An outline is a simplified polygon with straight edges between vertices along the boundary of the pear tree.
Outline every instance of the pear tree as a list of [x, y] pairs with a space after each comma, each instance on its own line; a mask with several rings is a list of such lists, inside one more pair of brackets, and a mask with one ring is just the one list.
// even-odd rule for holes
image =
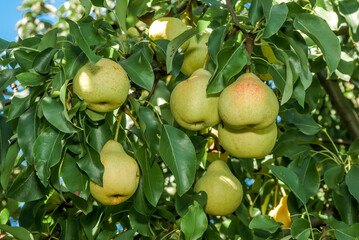
[[91, 240], [114, 239], [168, 240], [273, 239], [356, 239], [359, 235], [359, 62], [359, 2], [354, 0], [267, 1], [263, 0], [230, 1], [202, 0], [165, 1], [147, 0], [69, 0], [58, 6], [46, 0], [24, 0], [19, 8], [24, 14], [17, 24], [18, 36], [15, 40], [0, 38], [0, 239], [87, 239]]

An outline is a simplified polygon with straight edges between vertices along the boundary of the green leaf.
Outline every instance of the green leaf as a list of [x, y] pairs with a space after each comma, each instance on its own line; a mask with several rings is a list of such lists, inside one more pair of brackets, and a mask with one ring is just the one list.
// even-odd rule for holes
[[38, 46], [38, 50], [42, 51], [48, 48], [56, 48], [57, 36], [58, 30], [59, 29], [55, 28], [50, 30], [42, 37], [40, 44]]
[[85, 11], [85, 16], [88, 16], [90, 14], [92, 6], [92, 4], [90, 0], [80, 0], [80, 2], [83, 7]]
[[153, 162], [152, 166], [145, 147], [142, 147], [137, 150], [136, 154], [136, 158], [140, 166], [143, 180], [144, 187], [144, 191], [146, 198], [151, 204], [155, 208], [162, 194], [164, 186], [164, 177], [160, 167], [156, 161]]
[[308, 220], [301, 218], [297, 218], [292, 224], [291, 229], [291, 233], [294, 238], [298, 240], [306, 240], [309, 238], [311, 231], [310, 226], [310, 222], [309, 224]]
[[303, 187], [300, 182], [298, 176], [291, 169], [281, 166], [267, 165], [268, 167], [272, 172], [274, 176], [275, 176], [287, 185], [300, 201], [304, 204], [306, 204], [306, 200], [307, 198], [306, 193]]
[[139, 112], [140, 121], [139, 121], [144, 138], [152, 153], [152, 154], [156, 154], [158, 152], [159, 146], [160, 125], [154, 113], [148, 108], [144, 107], [140, 107]]
[[220, 50], [217, 56], [218, 62], [215, 73], [212, 76], [207, 87], [207, 94], [213, 94], [218, 93], [224, 89], [225, 87], [229, 85], [230, 79], [241, 71], [245, 65], [249, 64], [249, 57], [247, 52], [242, 45], [237, 45], [232, 47], [226, 47]]
[[260, 0], [252, 0], [251, 3], [248, 13], [248, 17], [253, 27], [254, 26], [255, 26], [258, 21], [262, 18], [263, 14], [263, 9]]
[[33, 169], [30, 165], [26, 170], [17, 176], [14, 182], [10, 187], [7, 193], [7, 197], [10, 198], [14, 199], [20, 202], [25, 202], [34, 201], [40, 199], [44, 197], [46, 193], [46, 189], [45, 188], [37, 177]]
[[294, 83], [293, 74], [289, 60], [289, 58], [287, 54], [283, 51], [280, 51], [280, 52], [284, 59], [285, 60], [286, 72], [285, 84], [283, 92], [281, 101], [281, 105], [284, 105], [291, 97], [293, 93], [293, 85]]
[[250, 223], [249, 226], [250, 229], [259, 229], [267, 231], [271, 233], [273, 233], [277, 231], [281, 226], [282, 225], [274, 220], [274, 219], [267, 215], [257, 215], [259, 216], [255, 216]]
[[359, 16], [359, 3], [356, 1], [340, 1], [339, 3], [339, 7], [340, 11], [344, 16], [348, 24], [351, 28], [354, 33], [358, 33], [359, 29], [358, 14]]
[[201, 237], [206, 230], [208, 225], [208, 222], [207, 217], [199, 203], [195, 201], [193, 205], [190, 206], [185, 216], [182, 218], [180, 223], [181, 229], [185, 236], [186, 240], [195, 240], [201, 238]]
[[94, 20], [92, 17], [88, 16], [89, 17], [83, 18], [77, 22], [79, 29], [84, 39], [87, 43], [90, 46], [103, 44], [106, 42], [105, 40], [99, 32], [98, 28], [94, 26]]
[[357, 138], [350, 146], [348, 150], [348, 154], [353, 156], [357, 156], [358, 158], [359, 152], [359, 138]]
[[166, 61], [167, 73], [171, 73], [173, 69], [173, 61], [178, 50], [182, 44], [193, 36], [198, 33], [198, 29], [194, 28], [191, 28], [182, 33], [175, 38], [168, 44], [166, 54]]
[[9, 141], [9, 140], [13, 134], [11, 126], [12, 125], [5, 120], [8, 120], [4, 117], [0, 115], [0, 158], [0, 169], [2, 169], [5, 167], [6, 161], [6, 157], [9, 146], [10, 146]]
[[[133, 82], [149, 91], [151, 91], [154, 81], [154, 73], [150, 63], [146, 57], [145, 56], [142, 50], [140, 50], [133, 54], [128, 58], [127, 59], [120, 62], [119, 62], [121, 65], [125, 70], [129, 76], [129, 77]], [[138, 70], [141, 69], [141, 71]]]
[[2, 52], [6, 50], [10, 45], [10, 42], [7, 41], [1, 38], [0, 39], [0, 52]]
[[55, 54], [57, 53], [58, 49], [52, 48], [47, 48], [39, 53], [35, 58], [33, 63], [33, 67], [37, 72], [41, 74], [45, 74], [49, 73], [51, 66], [50, 66]]
[[127, 32], [126, 21], [127, 9], [129, 2], [129, 0], [118, 0], [117, 2], [116, 0], [115, 12], [115, 16], [117, 21], [119, 25], [121, 30], [125, 32]]
[[261, 37], [265, 38], [268, 38], [277, 32], [278, 32], [281, 27], [284, 23], [286, 19], [288, 13], [288, 9], [285, 3], [280, 3], [282, 4], [272, 5], [272, 6], [269, 11], [269, 15], [267, 16], [266, 17], [267, 24], [264, 30], [263, 36]]
[[8, 185], [12, 172], [13, 174], [13, 169], [16, 163], [16, 162], [20, 149], [19, 145], [17, 143], [13, 143], [15, 144], [10, 145], [6, 152], [6, 157], [4, 166], [1, 169], [1, 185], [3, 189], [6, 189]]
[[37, 86], [43, 84], [46, 78], [44, 76], [40, 75], [30, 72], [25, 72], [18, 74], [16, 77], [19, 81], [23, 87], [30, 86]]
[[313, 118], [308, 114], [301, 114], [297, 112], [294, 108], [290, 108], [280, 113], [280, 116], [288, 122], [288, 123], [293, 124], [303, 133], [307, 135], [314, 135], [318, 133], [321, 129], [321, 125], [315, 122]]
[[0, 71], [0, 90], [1, 92], [15, 80], [14, 77], [16, 73], [17, 72], [13, 69], [4, 69]]
[[87, 140], [90, 146], [98, 152], [100, 152], [107, 141], [108, 141], [113, 138], [113, 134], [111, 130], [112, 125], [107, 122], [107, 121], [103, 121], [97, 125], [86, 125], [86, 130], [88, 134]]
[[103, 164], [101, 162], [100, 158], [100, 154], [93, 149], [89, 146], [88, 146], [84, 149], [86, 152], [85, 156], [80, 159], [77, 163], [81, 170], [82, 170], [88, 175], [90, 179], [96, 183], [101, 186], [103, 185], [102, 183], [104, 168]]
[[66, 63], [64, 67], [66, 78], [65, 80], [68, 80], [73, 79], [77, 72], [88, 60], [88, 59], [85, 54], [79, 47], [71, 45], [70, 45], [65, 48], [64, 52]]
[[154, 234], [150, 226], [150, 221], [149, 217], [147, 217], [141, 214], [134, 210], [131, 210], [129, 215], [131, 227], [134, 229], [138, 229], [137, 230], [138, 233], [147, 237], [150, 237], [154, 235]]
[[332, 193], [333, 202], [335, 207], [338, 211], [341, 217], [341, 220], [346, 223], [346, 224], [351, 225], [358, 221], [357, 207], [358, 205], [357, 201], [354, 199], [349, 191], [347, 186], [345, 182], [344, 182], [340, 184], [339, 185]]
[[78, 45], [90, 60], [94, 63], [95, 63], [102, 58], [102, 57], [95, 54], [91, 49], [89, 44], [86, 40], [86, 39], [82, 34], [80, 30], [78, 25], [76, 23], [69, 19], [66, 19], [66, 20], [69, 25], [70, 29], [70, 33], [74, 36], [75, 40]]
[[39, 53], [34, 51], [27, 51], [19, 49], [14, 52], [14, 56], [16, 61], [20, 66], [23, 70], [27, 71], [33, 68], [33, 63], [36, 57]]
[[168, 125], [163, 125], [161, 135], [159, 150], [161, 157], [165, 163], [169, 168], [174, 175], [176, 181], [178, 194], [181, 196], [190, 189], [194, 181], [195, 174], [196, 168], [196, 156], [194, 147], [189, 138], [185, 133], [178, 129]]
[[343, 179], [345, 175], [345, 172], [343, 166], [339, 165], [333, 165], [335, 166], [331, 167], [324, 172], [324, 180], [327, 185], [330, 189], [333, 189], [337, 187], [340, 182], [342, 182]]
[[114, 240], [133, 240], [134, 238], [135, 232], [136, 234], [137, 229], [129, 229], [131, 230], [127, 230], [124, 232], [115, 237]]
[[14, 227], [6, 225], [1, 224], [0, 227], [0, 229], [9, 233], [14, 237], [19, 240], [34, 240], [34, 238], [30, 232], [26, 229], [22, 227]]
[[33, 92], [32, 89], [28, 88], [27, 88], [20, 92], [15, 94], [13, 99], [12, 100], [10, 107], [8, 118], [8, 122], [9, 121], [18, 117], [30, 106], [31, 102], [31, 97]]
[[223, 26], [221, 26], [216, 28], [215, 28], [209, 37], [208, 42], [208, 51], [209, 55], [214, 63], [216, 63], [218, 62], [217, 55], [220, 50], [221, 50], [223, 43], [224, 40], [228, 30], [227, 27]]
[[351, 194], [358, 202], [359, 204], [359, 190], [357, 185], [359, 182], [359, 166], [357, 165], [352, 165], [349, 172], [347, 174], [345, 178], [345, 181], [348, 187], [348, 189]]
[[352, 225], [352, 226], [344, 228], [338, 228], [334, 229], [334, 233], [337, 240], [357, 240], [359, 235], [359, 223], [356, 223]]
[[67, 133], [74, 133], [77, 131], [76, 130], [73, 125], [70, 121], [65, 108], [60, 101], [59, 98], [52, 98], [49, 96], [46, 97], [41, 100], [41, 104], [45, 118], [54, 126], [59, 130], [62, 132]]
[[78, 220], [79, 219], [71, 218], [72, 217], [66, 218], [62, 217], [58, 219], [58, 223], [60, 224], [61, 228], [61, 235], [62, 239], [71, 240], [81, 239], [79, 233], [81, 232], [80, 223]]
[[63, 159], [63, 161], [61, 171], [61, 175], [64, 182], [66, 186], [69, 191], [74, 193], [74, 192], [78, 191], [80, 192], [85, 191], [88, 184], [88, 179], [79, 168], [76, 163], [76, 162], [75, 158], [70, 155], [71, 154], [66, 153]]
[[5, 208], [1, 210], [0, 215], [0, 222], [1, 226], [2, 224], [6, 224], [8, 222], [10, 215], [10, 213], [8, 209], [6, 208]]
[[144, 181], [143, 176], [140, 176], [139, 183], [136, 191], [133, 197], [134, 203], [134, 207], [137, 212], [147, 217], [150, 217], [154, 212], [154, 207], [145, 199], [147, 199], [144, 193]]
[[46, 186], [48, 185], [48, 180], [51, 174], [51, 168], [56, 165], [60, 161], [62, 153], [61, 149], [63, 147], [62, 143], [62, 139], [64, 135], [53, 128], [49, 127], [37, 137], [33, 147], [34, 161], [34, 166], [38, 176], [43, 185]]
[[295, 18], [294, 23], [294, 27], [303, 32], [311, 38], [319, 47], [322, 51], [328, 66], [330, 74], [334, 72], [339, 64], [341, 53], [341, 49], [338, 38], [336, 36], [332, 31], [326, 22], [321, 18], [315, 15], [307, 13], [302, 13]]

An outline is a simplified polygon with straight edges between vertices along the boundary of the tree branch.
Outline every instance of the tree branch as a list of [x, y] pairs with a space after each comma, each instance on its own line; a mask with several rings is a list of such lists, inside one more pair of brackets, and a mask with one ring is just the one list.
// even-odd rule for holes
[[359, 118], [357, 114], [352, 106], [349, 102], [344, 96], [340, 88], [337, 80], [327, 80], [327, 74], [325, 70], [320, 71], [317, 75], [322, 85], [328, 94], [333, 106], [338, 113], [343, 122], [347, 129], [350, 140], [354, 140], [359, 137]]

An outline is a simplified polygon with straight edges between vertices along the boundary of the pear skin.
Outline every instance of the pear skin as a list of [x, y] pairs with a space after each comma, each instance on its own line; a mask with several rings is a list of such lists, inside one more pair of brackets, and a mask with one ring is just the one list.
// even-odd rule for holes
[[220, 160], [216, 160], [210, 164], [205, 174], [199, 179], [195, 185], [194, 190], [196, 192], [204, 191], [207, 195], [207, 202], [204, 209], [207, 214], [218, 216], [222, 216], [230, 214], [236, 210], [242, 201], [243, 195], [243, 191], [242, 186], [239, 180], [233, 175], [226, 162]]
[[218, 130], [219, 140], [222, 147], [231, 155], [235, 157], [242, 158], [263, 158], [271, 152], [276, 142], [277, 134], [277, 127], [274, 121], [270, 126], [262, 129], [249, 129], [251, 128], [244, 129], [234, 130], [220, 124]]
[[268, 215], [272, 217], [275, 221], [283, 223], [282, 228], [290, 228], [292, 224], [290, 217], [290, 213], [288, 209], [287, 202], [288, 195], [284, 195], [280, 200], [280, 203], [274, 209], [270, 211]]
[[219, 114], [225, 126], [232, 129], [252, 128], [257, 129], [261, 129], [267, 127], [273, 123], [278, 115], [279, 107], [278, 101], [272, 89], [261, 81], [257, 76], [252, 73], [244, 73], [236, 81], [224, 89], [220, 95], [218, 108], [219, 110]]
[[121, 65], [110, 59], [102, 58], [95, 64], [89, 62], [79, 69], [73, 80], [73, 91], [87, 103], [88, 108], [98, 112], [110, 112], [120, 107], [125, 101], [128, 95], [130, 84], [126, 71], [122, 67]]
[[189, 76], [193, 74], [193, 72], [200, 68], [204, 66], [208, 52], [208, 48], [207, 44], [208, 44], [209, 35], [210, 34], [206, 33], [199, 38], [196, 37], [198, 36], [193, 36], [190, 40], [189, 45], [185, 52], [184, 53], [184, 60], [181, 68], [181, 72], [186, 75]]
[[[153, 22], [149, 28], [149, 35], [150, 39], [154, 40], [163, 39], [172, 40], [179, 35], [188, 29], [187, 25], [179, 19], [178, 18], [170, 17], [165, 17], [157, 19]], [[186, 40], [181, 46], [181, 47], [184, 52], [187, 48], [189, 44], [189, 40]]]
[[203, 69], [198, 69], [187, 79], [179, 83], [174, 89], [171, 94], [170, 101], [170, 106], [172, 114], [179, 125], [188, 130], [197, 131], [216, 125], [220, 122], [218, 111], [218, 95], [210, 96], [206, 94], [206, 89], [208, 82], [211, 77], [211, 73]]
[[90, 184], [90, 192], [95, 199], [105, 205], [117, 205], [129, 199], [135, 192], [138, 186], [140, 174], [139, 167], [136, 161], [125, 152], [122, 146], [119, 142], [110, 139], [104, 146], [101, 151], [100, 154], [101, 161], [104, 166], [103, 183], [102, 187], [91, 181]]

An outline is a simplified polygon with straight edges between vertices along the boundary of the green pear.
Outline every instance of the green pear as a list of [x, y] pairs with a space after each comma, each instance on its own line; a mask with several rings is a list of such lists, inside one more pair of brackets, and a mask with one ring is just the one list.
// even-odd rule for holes
[[207, 202], [204, 209], [206, 213], [212, 215], [221, 216], [230, 214], [236, 210], [240, 204], [243, 197], [243, 193], [242, 186], [240, 182], [232, 173], [225, 161], [220, 160], [216, 160], [210, 164], [204, 176], [199, 179], [195, 185], [194, 190], [196, 192], [204, 191], [207, 195]]
[[79, 69], [73, 80], [73, 91], [87, 103], [88, 108], [98, 112], [110, 112], [120, 107], [125, 101], [129, 92], [130, 84], [126, 71], [121, 66], [121, 65], [110, 59], [103, 58], [95, 64], [89, 62]]
[[218, 111], [218, 96], [216, 95], [210, 96], [206, 94], [206, 89], [208, 82], [211, 77], [211, 73], [203, 69], [198, 69], [187, 79], [179, 83], [174, 89], [171, 94], [170, 101], [170, 106], [172, 114], [177, 123], [184, 128], [194, 131], [201, 130], [216, 125], [220, 122]]
[[208, 43], [209, 34], [205, 33], [199, 38], [198, 39], [196, 35], [190, 39], [189, 45], [185, 52], [184, 53], [184, 60], [181, 68], [181, 72], [186, 75], [189, 76], [196, 70], [203, 67], [205, 63], [207, 57], [208, 51], [207, 43]]
[[[149, 35], [150, 39], [154, 40], [163, 39], [172, 40], [179, 35], [188, 29], [187, 25], [179, 19], [178, 18], [170, 17], [164, 17], [156, 20], [152, 23], [149, 29]], [[189, 40], [187, 40], [181, 45], [182, 51], [186, 50], [189, 44]]]
[[278, 101], [272, 89], [260, 80], [257, 76], [252, 73], [244, 73], [237, 80], [223, 90], [220, 95], [218, 108], [219, 110], [219, 114], [225, 126], [233, 129], [252, 128], [259, 129], [267, 127], [273, 123], [278, 115], [279, 107]]
[[219, 125], [218, 132], [219, 140], [222, 147], [233, 156], [240, 158], [263, 158], [271, 152], [275, 144], [277, 136], [277, 127], [274, 121], [270, 126], [262, 129], [255, 129], [251, 128], [235, 130], [226, 127], [221, 124]]
[[116, 205], [125, 201], [131, 197], [135, 192], [138, 186], [140, 173], [138, 163], [125, 152], [122, 146], [119, 142], [110, 139], [104, 146], [101, 151], [100, 154], [101, 161], [104, 166], [103, 183], [102, 187], [94, 182], [90, 181], [90, 192], [95, 199], [105, 205]]

